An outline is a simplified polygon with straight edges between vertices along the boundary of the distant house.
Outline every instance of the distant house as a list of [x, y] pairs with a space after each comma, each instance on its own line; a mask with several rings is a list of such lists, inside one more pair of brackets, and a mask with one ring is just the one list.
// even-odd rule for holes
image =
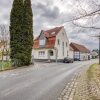
[[90, 58], [90, 50], [88, 49], [83, 45], [78, 44], [74, 43], [71, 43], [70, 45], [73, 50], [74, 51], [73, 56], [75, 60], [81, 60], [79, 61], [84, 60], [89, 60]]
[[32, 54], [34, 55], [34, 59], [38, 60], [42, 60], [40, 61], [45, 60], [60, 61], [65, 57], [69, 56], [69, 41], [65, 30], [63, 26], [59, 27], [56, 27], [52, 29], [46, 30], [47, 31], [42, 30], [40, 34], [34, 41], [33, 49], [33, 53]]
[[5, 61], [9, 59], [10, 59], [9, 54], [9, 45], [5, 42], [7, 41], [0, 41], [0, 62], [1, 60]]
[[91, 54], [91, 58], [94, 59], [98, 58], [98, 53], [96, 51], [92, 51]]

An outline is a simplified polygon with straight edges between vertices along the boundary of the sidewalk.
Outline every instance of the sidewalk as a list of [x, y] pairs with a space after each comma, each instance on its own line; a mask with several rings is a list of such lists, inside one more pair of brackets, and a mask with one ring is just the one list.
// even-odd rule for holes
[[63, 91], [58, 99], [59, 100], [100, 100], [100, 66], [97, 66], [94, 71], [95, 75], [96, 74], [94, 78], [94, 76], [90, 77], [87, 70], [89, 69], [83, 69], [79, 71], [81, 72], [75, 73], [75, 74], [72, 79], [70, 83], [69, 82]]

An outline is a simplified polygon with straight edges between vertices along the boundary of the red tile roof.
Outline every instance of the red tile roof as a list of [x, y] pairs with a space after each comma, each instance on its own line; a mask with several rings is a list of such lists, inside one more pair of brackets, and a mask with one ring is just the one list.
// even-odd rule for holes
[[74, 50], [70, 45], [70, 51], [74, 51]]
[[90, 50], [88, 49], [83, 45], [78, 44], [74, 43], [71, 43], [70, 45], [74, 50], [74, 51], [78, 52], [76, 51], [80, 52], [85, 53], [90, 53]]
[[[46, 38], [47, 39], [45, 48], [53, 48], [55, 44], [56, 38], [56, 36], [60, 31], [63, 27], [62, 25], [61, 27], [57, 27], [49, 30], [43, 31], [44, 30], [40, 31], [43, 32], [43, 33]], [[34, 47], [34, 49], [38, 49], [39, 47], [39, 40], [40, 34], [34, 41], [33, 49]], [[54, 34], [53, 35], [53, 33], [54, 33]]]

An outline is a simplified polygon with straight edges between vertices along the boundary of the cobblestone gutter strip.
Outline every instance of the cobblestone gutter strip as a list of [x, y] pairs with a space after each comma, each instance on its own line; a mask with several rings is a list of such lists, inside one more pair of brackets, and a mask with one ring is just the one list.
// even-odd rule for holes
[[[82, 69], [80, 72], [76, 73], [75, 74], [72, 79], [70, 83], [68, 83], [66, 87], [63, 91], [58, 99], [59, 100], [100, 100], [100, 87], [99, 89], [100, 85], [100, 80], [98, 78], [94, 77], [92, 78], [88, 77], [87, 73], [87, 69]], [[99, 73], [100, 75], [100, 72], [98, 72]]]
[[63, 91], [58, 99], [59, 100], [73, 100], [73, 97], [75, 93], [76, 88], [78, 84], [77, 80], [80, 78], [80, 73], [75, 73], [72, 79], [71, 78], [71, 82], [67, 84], [67, 85]]

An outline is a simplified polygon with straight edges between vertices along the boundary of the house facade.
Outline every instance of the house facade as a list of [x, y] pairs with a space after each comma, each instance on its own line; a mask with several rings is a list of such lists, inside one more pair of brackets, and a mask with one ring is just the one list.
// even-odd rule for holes
[[69, 41], [65, 30], [63, 26], [59, 27], [58, 27], [44, 31], [42, 30], [40, 34], [34, 41], [33, 50], [32, 54], [34, 55], [34, 59], [39, 60], [48, 60], [59, 61], [63, 59], [68, 56], [69, 56]]
[[73, 50], [73, 58], [76, 60], [81, 60], [79, 61], [86, 60], [90, 60], [90, 50], [88, 49], [83, 45], [78, 44], [74, 43], [71, 43], [70, 46]]

